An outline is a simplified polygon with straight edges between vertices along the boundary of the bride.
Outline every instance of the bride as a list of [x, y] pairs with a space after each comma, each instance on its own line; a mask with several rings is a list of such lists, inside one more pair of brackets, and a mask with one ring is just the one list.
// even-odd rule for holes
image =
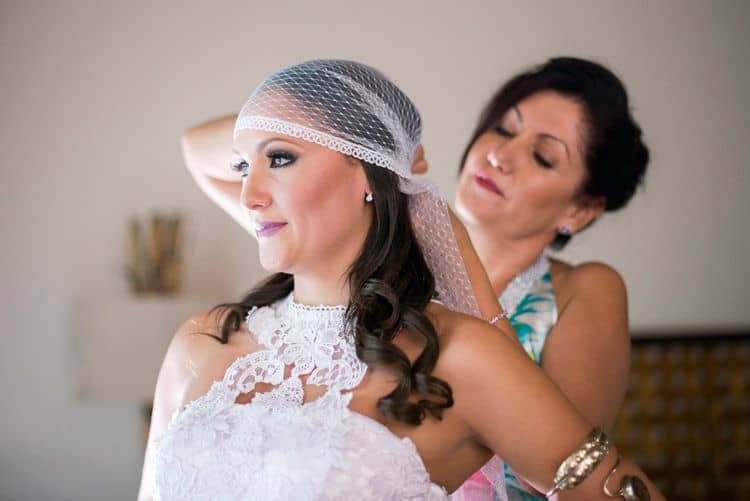
[[411, 164], [420, 141], [421, 119], [412, 102], [392, 83], [374, 69], [351, 61], [309, 61], [280, 70], [261, 83], [240, 112], [235, 129], [235, 169], [242, 172], [241, 215], [257, 237], [262, 266], [273, 274], [237, 302], [191, 317], [175, 334], [160, 371], [139, 499], [444, 499], [496, 453], [538, 490], [560, 498], [591, 499], [661, 499], [660, 494], [636, 466], [620, 457], [603, 432], [593, 429], [515, 343], [501, 313], [487, 322], [474, 317], [480, 309], [471, 290], [480, 282], [466, 274], [447, 209], [433, 186], [410, 175]]

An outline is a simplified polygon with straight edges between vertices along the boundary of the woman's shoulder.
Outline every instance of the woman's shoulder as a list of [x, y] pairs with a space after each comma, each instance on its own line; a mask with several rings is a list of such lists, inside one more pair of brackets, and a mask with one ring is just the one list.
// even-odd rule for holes
[[181, 324], [175, 333], [169, 346], [167, 354], [179, 359], [201, 360], [206, 354], [210, 354], [221, 345], [221, 324], [225, 315], [219, 310], [209, 310], [193, 314]]
[[617, 270], [608, 264], [597, 261], [590, 261], [574, 265], [555, 259], [550, 259], [550, 271], [555, 289], [558, 294], [569, 297], [582, 293], [593, 294], [604, 293], [625, 295], [625, 284], [623, 278]]
[[184, 321], [174, 334], [166, 353], [163, 368], [171, 372], [174, 383], [180, 388], [179, 393], [184, 404], [192, 398], [194, 393], [199, 393], [215, 381], [223, 378], [225, 369], [243, 352], [238, 340], [242, 336], [231, 335], [227, 343], [221, 343], [221, 326], [226, 313], [219, 310], [210, 310], [194, 314]]

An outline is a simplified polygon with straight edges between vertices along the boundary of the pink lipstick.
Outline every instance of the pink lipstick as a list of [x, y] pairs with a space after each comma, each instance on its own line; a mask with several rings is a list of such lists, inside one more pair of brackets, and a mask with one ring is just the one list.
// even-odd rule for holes
[[269, 237], [273, 235], [283, 228], [288, 223], [274, 222], [263, 222], [259, 223], [256, 223], [255, 228], [257, 238], [258, 237]]
[[503, 193], [500, 189], [491, 179], [480, 173], [476, 173], [475, 176], [475, 180], [478, 185], [483, 188], [494, 193], [504, 197]]

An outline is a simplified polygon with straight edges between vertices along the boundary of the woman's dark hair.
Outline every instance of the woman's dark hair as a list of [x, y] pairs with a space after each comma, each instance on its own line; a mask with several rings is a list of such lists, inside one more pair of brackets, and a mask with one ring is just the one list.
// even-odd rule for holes
[[[428, 414], [441, 419], [443, 410], [453, 405], [452, 390], [448, 384], [432, 375], [439, 353], [438, 337], [434, 327], [424, 312], [431, 299], [436, 296], [434, 276], [427, 265], [412, 228], [407, 196], [399, 191], [399, 177], [390, 170], [362, 161], [364, 171], [374, 194], [372, 221], [360, 253], [346, 273], [351, 295], [346, 313], [346, 323], [353, 334], [358, 358], [369, 366], [385, 366], [395, 371], [398, 377], [397, 388], [378, 400], [377, 408], [385, 417], [414, 425], [420, 424]], [[284, 92], [306, 109], [317, 111], [323, 124], [343, 133], [356, 132], [355, 137], [363, 137], [363, 130], [378, 131], [366, 139], [390, 151], [396, 150], [395, 142], [380, 119], [364, 106], [355, 109], [352, 104], [362, 100], [337, 75], [341, 75], [367, 86], [394, 110], [409, 116], [409, 134], [417, 140], [421, 130], [419, 114], [411, 101], [394, 84], [378, 74], [372, 79], [371, 69], [362, 70], [362, 65], [343, 61], [317, 61], [315, 70], [305, 70], [307, 79], [279, 78], [274, 91]], [[250, 309], [269, 305], [289, 295], [294, 287], [293, 275], [277, 272], [255, 287], [239, 302], [219, 305], [213, 310], [220, 315], [220, 336], [211, 336], [226, 344], [231, 334], [238, 331]], [[412, 364], [404, 352], [393, 343], [393, 339], [402, 328], [422, 336], [426, 347]], [[309, 90], [310, 84], [335, 90], [340, 100], [346, 100], [348, 108], [343, 114], [335, 100], [316, 100]], [[415, 403], [407, 401], [412, 392], [425, 396]], [[346, 120], [344, 115], [356, 115], [357, 121]]]
[[[384, 416], [411, 424], [420, 424], [428, 413], [440, 419], [443, 410], [453, 405], [452, 390], [447, 383], [431, 375], [439, 354], [437, 332], [423, 311], [435, 294], [435, 282], [415, 238], [409, 217], [407, 196], [399, 192], [397, 176], [389, 170], [362, 162], [371, 187], [376, 196], [373, 201], [373, 220], [361, 252], [348, 271], [348, 280], [351, 296], [346, 315], [347, 322], [354, 332], [357, 357], [368, 366], [388, 366], [398, 374], [398, 385], [391, 393], [380, 398], [377, 407]], [[213, 309], [222, 316], [220, 336], [212, 336], [222, 343], [227, 343], [230, 335], [239, 330], [249, 310], [255, 307], [266, 306], [288, 296], [293, 291], [294, 281], [292, 274], [276, 273], [255, 287], [240, 302], [221, 304]], [[412, 365], [406, 355], [392, 341], [401, 328], [420, 334], [425, 342], [425, 348]], [[408, 402], [408, 398], [412, 392], [430, 396], [415, 403]]]
[[[579, 194], [589, 198], [605, 198], [605, 211], [615, 211], [625, 206], [643, 180], [649, 159], [649, 150], [642, 140], [642, 131], [631, 115], [627, 92], [622, 82], [611, 71], [599, 64], [587, 60], [570, 57], [558, 57], [512, 78], [500, 88], [481, 113], [479, 121], [461, 159], [459, 173], [475, 140], [499, 121], [507, 110], [529, 96], [542, 91], [552, 91], [576, 101], [583, 107], [585, 119], [585, 154], [584, 161], [587, 173]], [[555, 249], [563, 248], [571, 237], [558, 235], [551, 245]]]

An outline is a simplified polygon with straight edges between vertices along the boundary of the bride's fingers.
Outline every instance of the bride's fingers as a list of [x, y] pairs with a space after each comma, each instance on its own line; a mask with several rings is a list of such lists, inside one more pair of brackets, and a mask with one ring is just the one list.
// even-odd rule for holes
[[423, 145], [419, 145], [416, 151], [414, 159], [411, 170], [413, 174], [425, 174], [428, 170], [429, 166], [425, 158]]
[[415, 174], [423, 174], [427, 172], [429, 167], [429, 166], [426, 160], [423, 160], [423, 161], [413, 164], [412, 169], [412, 173]]

